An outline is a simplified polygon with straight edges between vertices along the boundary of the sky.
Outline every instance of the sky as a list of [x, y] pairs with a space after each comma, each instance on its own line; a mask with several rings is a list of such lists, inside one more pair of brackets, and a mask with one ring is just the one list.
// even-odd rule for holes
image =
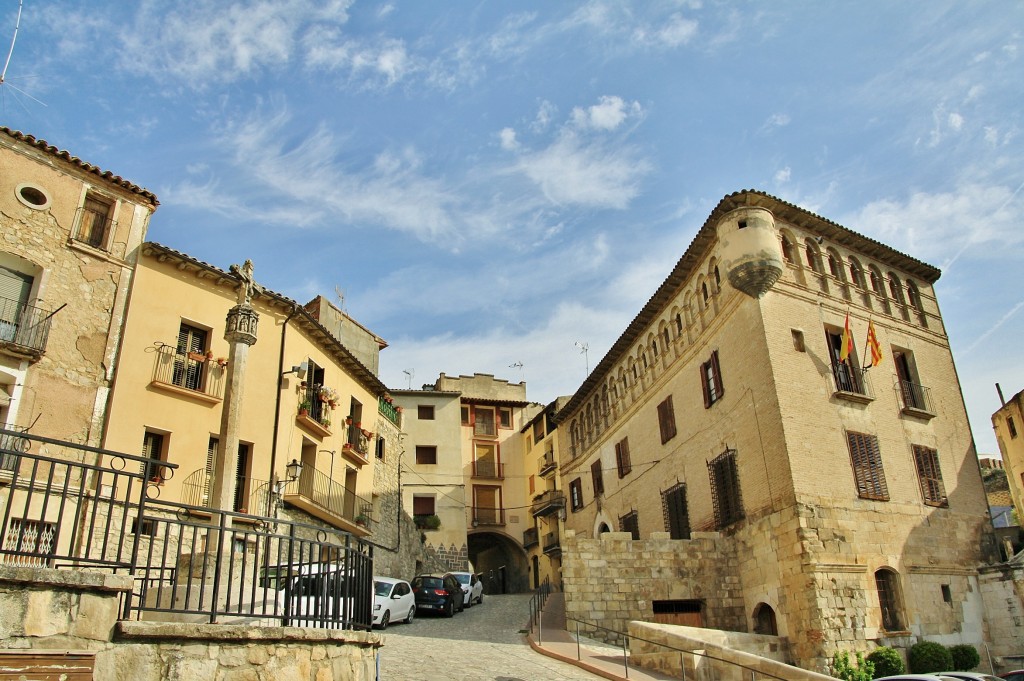
[[[989, 417], [999, 406], [995, 382], [1010, 396], [1024, 388], [1022, 274], [1024, 187], [1024, 2], [710, 2], [698, 1], [490, 2], [218, 0], [112, 2], [24, 0], [17, 37], [0, 91], [0, 124], [35, 136], [154, 192], [160, 201], [147, 237], [220, 267], [252, 259], [259, 283], [302, 302], [322, 293], [390, 344], [381, 354], [381, 379], [392, 388], [418, 388], [439, 375], [486, 373], [528, 385], [528, 398], [541, 403], [574, 392], [669, 272], [714, 206], [728, 193], [749, 188], [766, 191], [943, 269], [937, 291], [979, 452], [997, 452]], [[0, 0], [0, 43], [4, 56], [14, 33], [19, 1]]]

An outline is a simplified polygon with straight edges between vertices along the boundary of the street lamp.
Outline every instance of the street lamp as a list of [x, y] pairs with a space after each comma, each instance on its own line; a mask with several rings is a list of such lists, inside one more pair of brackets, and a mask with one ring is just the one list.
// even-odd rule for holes
[[286, 476], [288, 481], [290, 482], [298, 479], [303, 468], [303, 463], [295, 459], [293, 459], [286, 467]]

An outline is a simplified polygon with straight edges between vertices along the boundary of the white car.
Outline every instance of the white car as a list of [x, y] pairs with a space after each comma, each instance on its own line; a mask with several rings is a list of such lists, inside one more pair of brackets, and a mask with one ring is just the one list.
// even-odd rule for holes
[[404, 580], [379, 576], [373, 576], [374, 583], [373, 626], [384, 629], [393, 621], [413, 622], [416, 610], [415, 597], [410, 584]]
[[468, 572], [451, 572], [459, 582], [464, 594], [465, 607], [470, 607], [475, 603], [483, 603], [483, 585], [478, 575]]

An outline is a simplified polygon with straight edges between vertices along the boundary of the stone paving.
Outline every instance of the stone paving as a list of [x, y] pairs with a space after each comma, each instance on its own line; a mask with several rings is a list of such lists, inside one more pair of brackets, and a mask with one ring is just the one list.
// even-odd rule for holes
[[602, 678], [574, 666], [545, 656], [531, 649], [526, 643], [522, 632], [528, 623], [530, 594], [485, 595], [483, 605], [475, 605], [450, 619], [431, 615], [418, 616], [412, 625], [392, 624], [384, 633], [384, 645], [380, 650], [380, 681], [426, 681], [437, 679], [452, 681], [592, 681]]

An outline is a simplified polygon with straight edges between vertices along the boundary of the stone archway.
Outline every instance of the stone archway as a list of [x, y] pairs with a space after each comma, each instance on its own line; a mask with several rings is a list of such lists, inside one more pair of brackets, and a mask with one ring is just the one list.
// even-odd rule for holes
[[480, 573], [484, 582], [485, 593], [516, 593], [530, 590], [529, 568], [526, 554], [521, 545], [503, 534], [491, 531], [479, 531], [468, 535], [468, 557], [476, 572]]

